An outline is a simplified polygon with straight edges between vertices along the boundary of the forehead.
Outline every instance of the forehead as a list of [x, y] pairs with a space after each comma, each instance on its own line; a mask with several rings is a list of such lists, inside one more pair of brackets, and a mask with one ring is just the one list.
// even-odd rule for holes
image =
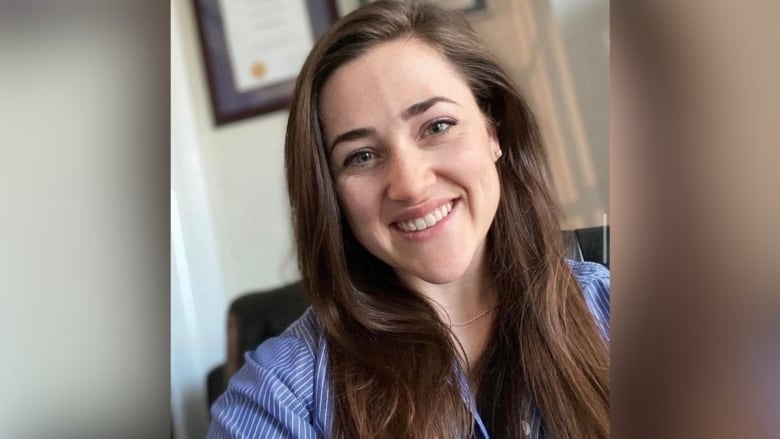
[[462, 76], [452, 63], [431, 46], [417, 39], [401, 39], [376, 45], [359, 57], [339, 67], [324, 84], [318, 103], [321, 117], [327, 129], [339, 125], [349, 125], [360, 124], [368, 115], [369, 108], [372, 113], [381, 112], [399, 113], [409, 106], [432, 96], [444, 96], [457, 101], [462, 105], [460, 101], [473, 100], [471, 92]]

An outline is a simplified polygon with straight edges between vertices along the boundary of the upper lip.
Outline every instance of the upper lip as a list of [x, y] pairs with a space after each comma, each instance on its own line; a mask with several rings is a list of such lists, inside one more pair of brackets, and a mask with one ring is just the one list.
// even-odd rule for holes
[[437, 199], [432, 199], [410, 207], [403, 209], [393, 218], [392, 222], [395, 223], [412, 220], [423, 217], [437, 208], [451, 201], [455, 200], [455, 198], [439, 198]]

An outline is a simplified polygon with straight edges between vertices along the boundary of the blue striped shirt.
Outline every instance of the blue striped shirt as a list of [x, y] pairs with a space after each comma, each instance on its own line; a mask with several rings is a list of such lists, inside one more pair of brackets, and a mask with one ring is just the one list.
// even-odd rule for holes
[[[310, 307], [300, 319], [293, 323], [284, 333], [261, 344], [256, 350], [245, 355], [245, 364], [232, 378], [225, 393], [212, 406], [212, 422], [208, 436], [212, 439], [229, 438], [323, 438], [329, 436], [333, 411], [327, 370], [328, 366], [326, 337]], [[608, 269], [596, 263], [571, 261], [571, 267], [584, 292], [585, 298], [606, 340], [609, 340], [610, 282]], [[538, 413], [534, 413], [528, 421], [528, 438], [541, 438], [545, 436], [543, 422]], [[489, 438], [470, 392], [464, 387], [464, 394], [469, 396], [469, 404], [476, 420], [476, 431], [480, 437]]]

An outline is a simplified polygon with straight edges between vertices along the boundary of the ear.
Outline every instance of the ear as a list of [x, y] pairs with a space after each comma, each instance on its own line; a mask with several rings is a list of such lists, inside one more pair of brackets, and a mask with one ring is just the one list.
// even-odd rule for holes
[[496, 162], [501, 154], [501, 147], [498, 139], [497, 130], [495, 126], [492, 122], [488, 121], [486, 125], [488, 137], [488, 141], [491, 154]]

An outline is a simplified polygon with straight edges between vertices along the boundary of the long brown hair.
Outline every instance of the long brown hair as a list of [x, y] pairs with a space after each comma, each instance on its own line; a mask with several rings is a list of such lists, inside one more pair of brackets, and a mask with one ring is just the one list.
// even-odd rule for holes
[[479, 367], [478, 407], [492, 435], [501, 438], [523, 437], [523, 422], [532, 406], [537, 408], [553, 438], [600, 438], [609, 436], [609, 364], [607, 350], [564, 255], [557, 210], [550, 190], [547, 163], [533, 114], [504, 72], [461, 15], [429, 4], [381, 0], [367, 5], [342, 18], [313, 48], [298, 78], [286, 134], [285, 164], [300, 269], [316, 315], [327, 337], [334, 410], [332, 433], [336, 438], [463, 437], [472, 434], [474, 422], [455, 365], [465, 366], [459, 347], [428, 301], [399, 282], [392, 268], [371, 254], [353, 237], [339, 205], [324, 146], [317, 105], [320, 90], [333, 71], [381, 43], [402, 38], [416, 38], [432, 46], [454, 65], [468, 84], [484, 114], [494, 123], [504, 155], [497, 163], [501, 187], [499, 207], [488, 235], [485, 274], [499, 295], [492, 336]]

